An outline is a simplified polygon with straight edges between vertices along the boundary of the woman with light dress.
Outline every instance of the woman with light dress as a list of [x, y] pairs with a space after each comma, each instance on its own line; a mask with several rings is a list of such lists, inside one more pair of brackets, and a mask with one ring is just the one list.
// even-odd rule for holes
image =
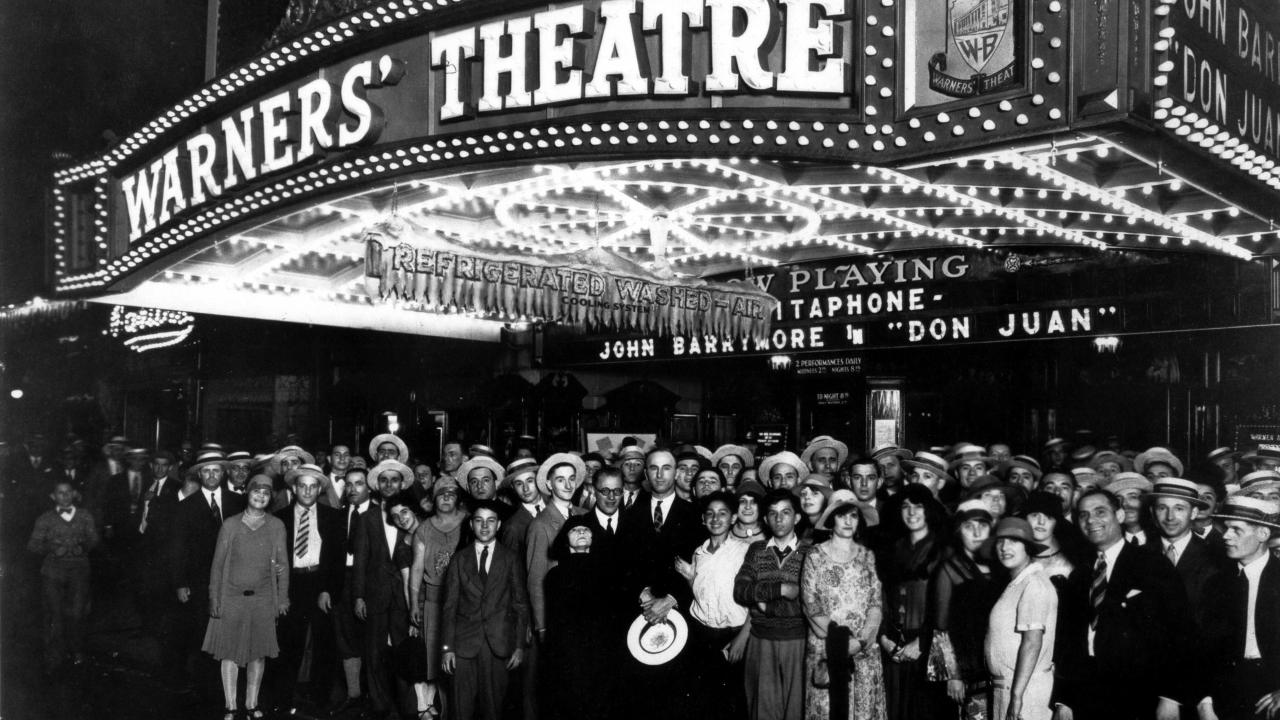
[[991, 611], [984, 653], [994, 686], [993, 720], [1050, 720], [1054, 714], [1050, 704], [1054, 684], [1053, 659], [1057, 625], [1058, 597], [1042, 566], [1032, 559], [1045, 548], [1034, 540], [1030, 525], [1023, 518], [1005, 518], [996, 526], [996, 556], [1012, 578]]
[[[831, 538], [812, 547], [805, 558], [801, 579], [801, 599], [808, 626], [806, 656], [805, 720], [828, 720], [836, 715], [861, 720], [884, 720], [886, 716], [886, 699], [881, 656], [876, 640], [882, 617], [882, 591], [872, 552], [859, 542], [862, 517], [856, 497], [850, 490], [837, 490], [832, 495], [816, 526], [832, 531]], [[830, 652], [844, 652], [842, 657], [829, 657], [829, 635], [842, 637], [845, 631], [848, 635], [847, 644]], [[852, 678], [842, 669], [852, 667]], [[834, 693], [848, 693], [837, 698]]]
[[426, 681], [421, 704], [429, 708], [436, 708], [441, 669], [441, 619], [444, 575], [452, 556], [462, 541], [468, 515], [459, 504], [459, 485], [450, 477], [441, 477], [432, 487], [434, 514], [419, 523], [413, 535], [412, 543], [413, 559], [409, 574], [410, 600], [409, 606], [414, 624], [421, 628], [426, 654]]

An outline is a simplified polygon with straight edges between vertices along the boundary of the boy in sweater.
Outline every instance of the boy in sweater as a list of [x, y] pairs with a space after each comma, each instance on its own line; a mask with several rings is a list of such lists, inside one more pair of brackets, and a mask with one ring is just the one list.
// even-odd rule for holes
[[57, 506], [38, 517], [28, 544], [28, 551], [44, 556], [41, 571], [42, 595], [46, 612], [45, 641], [45, 667], [52, 673], [70, 653], [76, 665], [85, 661], [83, 623], [88, 613], [90, 596], [90, 575], [89, 552], [99, 544], [99, 536], [90, 514], [77, 507], [78, 494], [69, 480], [55, 482], [51, 497]]
[[799, 594], [800, 575], [807, 546], [803, 546], [794, 530], [800, 510], [799, 501], [788, 489], [770, 491], [763, 503], [771, 538], [752, 543], [735, 580], [734, 599], [750, 609], [751, 629], [745, 660], [745, 680], [749, 719], [754, 720], [797, 720], [803, 716], [806, 627]]

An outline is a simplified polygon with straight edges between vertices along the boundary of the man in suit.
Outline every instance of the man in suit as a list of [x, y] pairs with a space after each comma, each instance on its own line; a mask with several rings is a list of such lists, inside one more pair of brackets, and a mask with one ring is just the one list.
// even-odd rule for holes
[[[687, 610], [692, 600], [691, 586], [675, 568], [674, 561], [677, 556], [689, 561], [696, 546], [704, 539], [704, 532], [697, 512], [692, 504], [677, 497], [675, 490], [676, 461], [673, 453], [664, 449], [652, 449], [645, 455], [644, 472], [650, 487], [650, 493], [623, 512], [620, 551], [625, 565], [624, 596], [636, 603], [648, 622], [661, 622], [673, 610]], [[634, 660], [629, 661], [625, 671], [630, 677], [629, 685], [634, 695], [629, 706], [639, 713], [641, 707], [652, 709], [655, 716], [681, 717], [691, 675], [687, 656], [681, 656], [664, 665], [648, 667]]]
[[1232, 563], [1211, 585], [1216, 611], [1211, 635], [1213, 642], [1204, 667], [1210, 668], [1209, 696], [1198, 704], [1200, 720], [1253, 720], [1257, 718], [1273, 718], [1280, 714], [1280, 617], [1274, 610], [1280, 606], [1280, 561], [1269, 555], [1267, 544], [1280, 530], [1280, 503], [1236, 494], [1228, 498], [1214, 518], [1225, 524], [1224, 536], [1227, 553]]
[[1201, 479], [1196, 481], [1198, 496], [1205, 507], [1197, 516], [1193, 526], [1193, 533], [1207, 544], [1213, 553], [1220, 559], [1226, 559], [1226, 554], [1222, 533], [1218, 528], [1213, 519], [1213, 515], [1216, 511], [1217, 507], [1226, 495], [1225, 487], [1215, 480], [1209, 480]]
[[526, 554], [526, 545], [528, 530], [534, 520], [546, 507], [548, 500], [540, 491], [536, 480], [539, 464], [533, 458], [522, 458], [514, 461], [507, 466], [505, 473], [505, 483], [509, 486], [517, 501], [510, 515], [503, 523], [499, 540], [523, 559]]
[[174, 668], [180, 683], [186, 666], [193, 655], [203, 655], [199, 650], [209, 614], [209, 589], [210, 572], [217, 538], [224, 520], [245, 510], [244, 497], [227, 491], [222, 486], [226, 471], [225, 458], [219, 450], [199, 453], [187, 471], [187, 476], [198, 479], [201, 489], [179, 502], [173, 520], [174, 531], [169, 564], [171, 586], [180, 605], [173, 634], [180, 665]]
[[330, 708], [331, 715], [338, 715], [364, 703], [360, 678], [363, 667], [364, 639], [362, 622], [355, 614], [355, 543], [363, 527], [362, 518], [367, 514], [380, 514], [377, 504], [373, 502], [366, 468], [353, 466], [347, 470], [344, 483], [347, 495], [343, 517], [344, 539], [344, 566], [331, 612], [336, 653], [341, 662], [346, 694]]
[[566, 520], [573, 515], [585, 514], [585, 510], [572, 504], [573, 495], [581, 484], [585, 475], [585, 466], [577, 456], [567, 453], [558, 453], [549, 457], [538, 469], [536, 482], [542, 494], [549, 497], [551, 501], [530, 524], [526, 544], [527, 593], [532, 610], [533, 627], [539, 641], [544, 640], [546, 629], [546, 609], [543, 583], [548, 572], [555, 564], [549, 554], [552, 543]]
[[326, 478], [319, 502], [324, 505], [336, 508], [343, 508], [346, 497], [345, 474], [351, 463], [351, 453], [348, 445], [337, 444], [332, 447], [328, 455], [328, 466]]
[[622, 471], [624, 487], [623, 510], [629, 509], [639, 501], [644, 491], [642, 485], [645, 470], [644, 466], [645, 453], [638, 445], [625, 445], [619, 453], [618, 466]]
[[389, 677], [387, 645], [391, 612], [407, 612], [407, 601], [404, 596], [400, 574], [393, 561], [396, 543], [402, 540], [402, 532], [387, 517], [388, 508], [385, 501], [397, 495], [404, 482], [413, 482], [412, 470], [397, 460], [383, 460], [371, 469], [368, 476], [371, 488], [375, 488], [380, 496], [380, 504], [371, 506], [361, 517], [354, 539], [353, 599], [355, 616], [364, 622], [362, 659], [371, 708], [376, 717], [388, 715], [396, 703]]
[[99, 510], [99, 517], [104, 537], [114, 551], [124, 552], [139, 535], [140, 514], [145, 494], [153, 479], [148, 476], [150, 458], [146, 448], [134, 447], [125, 451], [125, 469], [107, 480]]
[[328, 615], [341, 583], [345, 566], [345, 531], [342, 511], [319, 504], [318, 500], [324, 491], [326, 476], [318, 466], [305, 464], [292, 472], [286, 482], [294, 486], [294, 501], [276, 514], [285, 524], [287, 551], [290, 563], [289, 601], [290, 611], [278, 621], [277, 630], [280, 652], [274, 671], [276, 706], [293, 713], [298, 705], [296, 683], [309, 635], [312, 649], [309, 677], [312, 692], [302, 693], [315, 700], [328, 700], [316, 694], [330, 679], [333, 656], [333, 632]]
[[1060, 631], [1058, 642], [1068, 645], [1053, 694], [1058, 720], [1127, 720], [1148, 719], [1177, 720], [1181, 704], [1196, 701], [1187, 680], [1190, 668], [1186, 630], [1193, 626], [1183, 583], [1174, 568], [1165, 558], [1123, 540], [1126, 512], [1119, 498], [1104, 489], [1093, 489], [1084, 493], [1078, 501], [1075, 521], [1097, 554], [1091, 570], [1076, 592], [1066, 593], [1062, 601], [1076, 604], [1087, 621]]
[[1194, 523], [1201, 513], [1208, 510], [1208, 504], [1200, 499], [1196, 484], [1190, 481], [1176, 478], [1163, 478], [1155, 483], [1149, 497], [1152, 503], [1151, 511], [1160, 540], [1145, 547], [1167, 559], [1176, 570], [1183, 583], [1191, 611], [1197, 622], [1197, 627], [1203, 627], [1204, 616], [1215, 609], [1205, 605], [1207, 585], [1211, 578], [1222, 570], [1224, 565], [1209, 546], [1193, 533]]
[[[160, 450], [151, 457], [145, 490], [139, 502], [130, 525], [138, 534], [138, 541], [132, 554], [136, 580], [134, 587], [141, 612], [146, 616], [153, 616], [158, 613], [163, 617], [171, 613], [176, 603], [170, 591], [169, 580], [172, 575], [167, 565], [174, 516], [177, 512], [181, 482], [170, 475], [175, 460], [171, 452]], [[144, 623], [145, 627], [156, 631], [163, 635], [166, 628], [163, 623]]]
[[517, 668], [523, 660], [523, 640], [526, 636], [529, 620], [526, 580], [520, 558], [495, 540], [501, 525], [499, 504], [491, 501], [477, 501], [470, 523], [475, 542], [454, 554], [445, 576], [445, 594], [442, 615], [442, 664], [444, 672], [454, 674], [454, 702], [458, 720], [498, 720], [505, 698], [509, 672]]
[[616, 554], [618, 539], [623, 531], [621, 506], [624, 490], [621, 470], [613, 467], [601, 467], [592, 479], [596, 501], [588, 521], [593, 533], [593, 552]]

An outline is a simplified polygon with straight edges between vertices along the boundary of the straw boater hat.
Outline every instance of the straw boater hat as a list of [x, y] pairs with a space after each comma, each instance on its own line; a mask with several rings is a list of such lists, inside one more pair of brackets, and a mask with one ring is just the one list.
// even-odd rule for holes
[[1153, 487], [1152, 482], [1142, 475], [1136, 472], [1121, 472], [1113, 475], [1110, 481], [1102, 488], [1116, 495], [1134, 488], [1145, 494], [1151, 491]]
[[1017, 455], [1002, 463], [1001, 469], [1007, 478], [1009, 471], [1014, 468], [1019, 468], [1024, 469], [1030, 472], [1035, 480], [1039, 481], [1043, 474], [1041, 467], [1038, 461], [1031, 457], [1026, 455]]
[[701, 445], [694, 445], [694, 451], [704, 458], [709, 465], [713, 465], [714, 463], [712, 459], [714, 454], [709, 448]]
[[286, 483], [292, 485], [298, 477], [306, 475], [314, 477], [323, 485], [328, 479], [324, 472], [319, 466], [312, 464], [304, 464], [295, 469], [291, 470], [286, 474], [285, 479]]
[[518, 478], [527, 474], [536, 474], [540, 464], [533, 458], [521, 458], [515, 460], [506, 466], [503, 485], [513, 483]]
[[953, 469], [958, 467], [965, 462], [980, 461], [988, 465], [992, 464], [993, 460], [988, 454], [986, 448], [972, 444], [963, 444], [956, 448], [951, 460], [948, 464], [948, 468]]
[[770, 481], [772, 469], [779, 464], [795, 468], [798, 477], [804, 477], [809, 471], [808, 465], [798, 456], [794, 453], [789, 451], [783, 451], [767, 457], [762, 460], [758, 470], [758, 476], [766, 482]]
[[805, 466], [809, 466], [813, 455], [819, 450], [826, 448], [834, 449], [837, 454], [837, 467], [843, 466], [849, 455], [849, 450], [846, 444], [827, 435], [822, 435], [812, 439], [802, 452], [800, 457]]
[[875, 447], [871, 452], [871, 458], [877, 461], [884, 457], [891, 455], [895, 456], [901, 461], [911, 460], [914, 456], [914, 453], [908, 449], [902, 448], [894, 444], [882, 444]]
[[1089, 461], [1088, 465], [1096, 471], [1100, 469], [1101, 465], [1106, 462], [1114, 462], [1119, 466], [1121, 471], [1133, 471], [1133, 462], [1128, 458], [1111, 450], [1102, 450], [1094, 455]]
[[1240, 488], [1238, 492], [1245, 494], [1262, 491], [1273, 491], [1280, 490], [1280, 473], [1272, 470], [1259, 470], [1246, 474], [1240, 481]]
[[586, 468], [581, 459], [575, 455], [563, 452], [554, 454], [541, 464], [537, 471], [536, 483], [541, 493], [546, 496], [552, 495], [549, 479], [549, 475], [552, 469], [558, 465], [567, 464], [573, 466], [575, 473], [575, 487], [580, 487], [585, 480]]
[[904, 460], [902, 464], [914, 469], [918, 468], [932, 472], [941, 478], [946, 478], [948, 474], [948, 466], [945, 460], [938, 455], [928, 451], [922, 451], [915, 454], [913, 458], [908, 460]]
[[460, 484], [466, 484], [471, 471], [478, 468], [487, 468], [494, 474], [495, 488], [503, 484], [505, 477], [505, 470], [496, 460], [487, 456], [481, 455], [475, 457], [471, 457], [459, 467], [454, 475]]
[[1271, 460], [1280, 462], [1280, 448], [1270, 445], [1260, 445], [1245, 454], [1241, 459], [1246, 462], [1256, 465], [1259, 460]]
[[471, 444], [468, 449], [468, 454], [470, 457], [485, 456], [496, 459], [496, 455], [493, 449], [487, 445], [479, 444]]
[[1211, 463], [1215, 463], [1216, 461], [1225, 457], [1230, 457], [1237, 460], [1241, 455], [1228, 446], [1222, 446], [1210, 451], [1206, 456], [1206, 460]]
[[1211, 514], [1212, 519], [1225, 521], [1230, 520], [1245, 522], [1270, 528], [1274, 531], [1280, 531], [1280, 504], [1270, 501], [1251, 497], [1246, 495], [1238, 494], [1228, 497], [1215, 513]]
[[1085, 445], [1071, 452], [1071, 458], [1074, 462], [1081, 463], [1087, 463], [1095, 455], [1097, 451], [1095, 447], [1091, 445]]
[[1159, 447], [1152, 447], [1136, 456], [1134, 463], [1134, 470], [1139, 473], [1144, 473], [1149, 465], [1155, 463], [1163, 463], [1169, 465], [1174, 471], [1174, 476], [1182, 476], [1184, 469], [1183, 463], [1167, 448]]
[[1164, 497], [1187, 501], [1193, 506], [1202, 509], [1208, 509], [1208, 503], [1200, 499], [1196, 483], [1180, 478], [1161, 478], [1155, 482], [1149, 496], [1153, 498]]
[[401, 462], [407, 461], [410, 457], [408, 448], [404, 441], [394, 434], [390, 433], [383, 433], [375, 436], [370, 442], [368, 448], [368, 454], [371, 459], [377, 458], [377, 450], [380, 445], [386, 442], [390, 442], [397, 447], [397, 456], [395, 459]]
[[993, 523], [994, 519], [990, 512], [989, 507], [979, 499], [975, 498], [961, 502], [957, 507], [954, 520], [957, 526], [969, 520], [976, 520], [983, 521], [989, 524]]
[[380, 476], [383, 472], [394, 471], [402, 475], [402, 484], [405, 480], [412, 482], [415, 477], [411, 469], [406, 465], [396, 460], [387, 459], [380, 462], [367, 472], [367, 476], [370, 485], [380, 482]]
[[225, 459], [229, 465], [243, 464], [247, 467], [251, 467], [253, 463], [253, 458], [251, 454], [246, 451], [235, 451], [225, 456]]
[[1062, 446], [1066, 445], [1066, 439], [1059, 437], [1053, 437], [1048, 440], [1044, 445], [1044, 450], [1048, 450], [1056, 446]]
[[1077, 484], [1083, 479], [1088, 478], [1096, 481], [1098, 474], [1092, 467], [1077, 467], [1070, 470], [1071, 474], [1075, 477]]
[[132, 456], [149, 457], [149, 451], [143, 447], [133, 447], [127, 449], [125, 452], [125, 457]]
[[272, 457], [270, 464], [271, 468], [275, 474], [280, 475], [279, 465], [281, 460], [285, 457], [296, 457], [302, 460], [303, 464], [315, 464], [314, 457], [298, 445], [289, 445], [278, 450]]
[[731, 455], [739, 458], [745, 468], [755, 466], [755, 459], [753, 453], [746, 448], [740, 445], [730, 444], [726, 444], [719, 447], [712, 455], [712, 464], [718, 466], [719, 462], [726, 457]]
[[212, 465], [217, 465], [223, 468], [224, 472], [228, 469], [228, 463], [223, 454], [219, 451], [211, 451], [200, 453], [196, 458], [195, 462], [185, 471], [188, 478], [197, 478], [200, 468]]

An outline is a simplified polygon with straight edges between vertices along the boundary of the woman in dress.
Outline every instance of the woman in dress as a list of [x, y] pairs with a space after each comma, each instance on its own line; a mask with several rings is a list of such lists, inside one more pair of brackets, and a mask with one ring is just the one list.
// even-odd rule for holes
[[426, 654], [426, 665], [424, 695], [418, 706], [435, 708], [441, 664], [441, 619], [444, 575], [452, 556], [462, 542], [467, 516], [459, 502], [459, 485], [450, 477], [442, 477], [437, 480], [432, 489], [435, 514], [418, 524], [412, 539], [412, 564], [409, 572], [410, 606], [414, 624], [421, 628]]
[[210, 585], [210, 617], [202, 648], [221, 662], [221, 677], [226, 709], [224, 720], [233, 720], [237, 712], [237, 686], [240, 667], [246, 667], [245, 709], [254, 720], [265, 716], [257, 706], [266, 657], [277, 657], [276, 618], [288, 611], [289, 558], [286, 549], [285, 527], [281, 520], [267, 513], [273, 497], [273, 483], [263, 475], [249, 480], [246, 488], [247, 504], [245, 511], [225, 520], [219, 533], [211, 570]]
[[[428, 697], [426, 653], [417, 626], [411, 622], [411, 612], [392, 612], [388, 629], [393, 649], [394, 669], [401, 679], [412, 686], [415, 694], [416, 710], [419, 720], [425, 720], [437, 716], [432, 697]], [[393, 563], [401, 575], [400, 591], [406, 610], [414, 606], [410, 579], [414, 557], [414, 537], [425, 516], [418, 495], [409, 489], [385, 501], [388, 508], [388, 521], [401, 531], [392, 554]]]
[[765, 487], [754, 481], [748, 481], [739, 485], [734, 492], [738, 501], [736, 519], [731, 529], [732, 537], [749, 545], [753, 542], [765, 538], [764, 529], [761, 522], [761, 515], [760, 504], [766, 494]]
[[548, 571], [544, 580], [547, 630], [540, 671], [546, 695], [545, 716], [550, 720], [606, 719], [614, 716], [617, 668], [621, 660], [612, 644], [602, 639], [621, 636], [621, 619], [617, 614], [619, 608], [628, 607], [621, 599], [612, 567], [595, 547], [593, 531], [589, 521], [590, 515], [573, 515], [566, 520], [551, 544], [549, 552], [557, 564]]
[[1053, 659], [1057, 621], [1058, 597], [1041, 564], [1034, 562], [1034, 557], [1045, 548], [1035, 541], [1030, 525], [1023, 518], [1004, 518], [996, 527], [996, 556], [1012, 578], [991, 611], [985, 647], [986, 660], [994, 684], [994, 701], [993, 720], [1049, 720], [1054, 715], [1050, 705], [1053, 686]]
[[931, 680], [945, 683], [945, 695], [960, 708], [960, 717], [969, 720], [984, 720], [990, 717], [992, 699], [990, 677], [986, 667], [984, 648], [988, 616], [1003, 587], [1003, 583], [992, 572], [989, 542], [994, 518], [983, 500], [971, 499], [960, 504], [956, 512], [954, 542], [947, 550], [932, 580], [930, 622], [932, 633], [931, 655], [928, 667], [933, 671]]
[[[831, 496], [816, 525], [832, 532], [830, 539], [812, 547], [805, 558], [801, 579], [801, 599], [809, 628], [806, 656], [805, 720], [827, 720], [836, 716], [866, 720], [886, 720], [886, 698], [880, 653], [875, 643], [882, 619], [881, 583], [876, 573], [874, 554], [859, 542], [863, 518], [856, 498], [850, 490], [837, 490]], [[828, 647], [833, 644], [828, 637], [838, 626], [848, 633], [846, 657], [834, 658], [828, 656]], [[847, 692], [847, 699], [831, 697], [836, 692]], [[852, 665], [852, 680], [843, 669]]]
[[710, 537], [694, 551], [691, 563], [676, 557], [675, 568], [691, 585], [693, 596], [689, 611], [692, 648], [697, 654], [697, 685], [703, 705], [703, 716], [713, 718], [741, 718], [745, 704], [745, 691], [742, 662], [750, 631], [748, 610], [733, 599], [734, 582], [750, 544], [733, 538], [730, 531], [735, 522], [738, 499], [728, 492], [717, 491], [699, 500], [700, 518]]
[[945, 510], [927, 484], [911, 483], [890, 500], [882, 517], [887, 546], [883, 548], [883, 562], [877, 561], [885, 591], [884, 621], [879, 642], [884, 652], [885, 687], [888, 700], [888, 719], [893, 720], [929, 720], [942, 714], [936, 710], [939, 700], [927, 680], [926, 670], [932, 636], [927, 630], [927, 611], [930, 581], [938, 564], [942, 547], [940, 533], [946, 522]]

